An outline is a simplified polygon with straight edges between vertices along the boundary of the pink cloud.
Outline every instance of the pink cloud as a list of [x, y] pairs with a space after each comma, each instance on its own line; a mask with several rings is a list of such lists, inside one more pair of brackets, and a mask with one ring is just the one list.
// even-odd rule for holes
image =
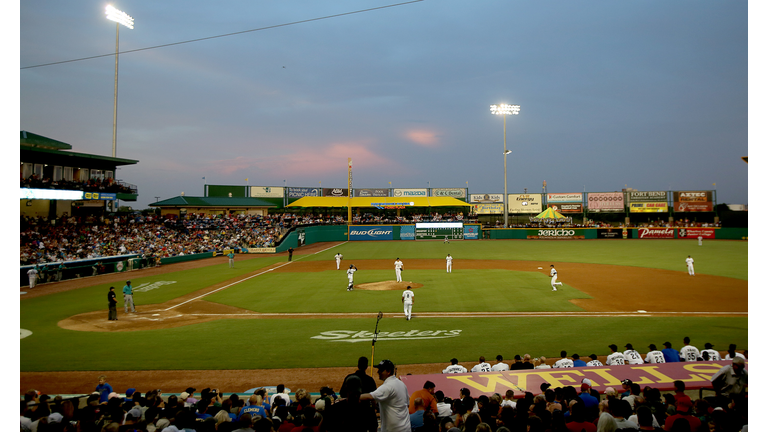
[[427, 130], [409, 130], [404, 133], [405, 138], [419, 145], [429, 147], [435, 147], [439, 145], [438, 138], [435, 132]]

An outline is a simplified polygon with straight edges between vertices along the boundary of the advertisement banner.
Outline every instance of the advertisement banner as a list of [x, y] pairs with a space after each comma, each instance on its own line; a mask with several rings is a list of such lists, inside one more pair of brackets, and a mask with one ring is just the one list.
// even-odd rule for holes
[[647, 202], [649, 201], [654, 202], [660, 202], [658, 201], [667, 202], [667, 191], [628, 191], [629, 197], [629, 202]]
[[527, 229], [527, 239], [583, 239], [586, 237], [583, 229], [560, 228], [552, 229]]
[[673, 191], [673, 200], [676, 202], [697, 203], [712, 202], [712, 191]]
[[322, 188], [313, 188], [299, 187], [301, 188], [293, 187], [288, 187], [288, 198], [316, 197], [322, 196]]
[[696, 239], [699, 237], [706, 239], [715, 239], [715, 229], [709, 228], [682, 228], [678, 230], [678, 234], [677, 238], [682, 239]]
[[714, 207], [712, 202], [679, 202], [675, 201], [674, 204], [673, 211], [678, 212], [709, 212], [713, 211]]
[[548, 204], [548, 207], [553, 209], [561, 213], [583, 213], [583, 203], [557, 203], [555, 204]]
[[83, 192], [83, 199], [88, 200], [116, 200], [116, 193], [111, 193], [91, 192]]
[[248, 253], [276, 253], [276, 248], [272, 247], [267, 247], [265, 248], [248, 248], [246, 249]]
[[323, 188], [322, 191], [322, 196], [327, 197], [346, 197], [348, 196], [348, 192], [349, 190], [345, 188]]
[[508, 194], [508, 208], [509, 213], [539, 213], [543, 210], [542, 203], [542, 194]]
[[479, 225], [466, 225], [462, 228], [464, 228], [464, 235], [463, 235], [465, 240], [475, 240], [479, 239], [480, 227]]
[[596, 212], [608, 211], [611, 212], [624, 211], [625, 204], [624, 203], [624, 194], [621, 192], [610, 192], [606, 193], [587, 193], [587, 206], [589, 211]]
[[671, 228], [637, 228], [638, 238], [643, 239], [669, 239], [674, 238], [675, 229]]
[[393, 226], [352, 226], [350, 229], [350, 240], [354, 240], [358, 241], [363, 240], [393, 240]]
[[430, 191], [432, 191], [432, 196], [437, 197], [445, 197], [462, 198], [466, 198], [466, 189], [462, 188], [434, 188]]
[[548, 193], [547, 196], [547, 203], [559, 203], [563, 202], [568, 203], [580, 203], [583, 201], [583, 197], [582, 193]]
[[393, 197], [428, 197], [427, 189], [393, 189]]
[[413, 225], [407, 225], [405, 226], [401, 226], [400, 229], [400, 240], [415, 240], [415, 226]]
[[[712, 387], [710, 378], [723, 367], [732, 363], [730, 360], [716, 361], [678, 362], [671, 363], [591, 367], [552, 369], [532, 369], [525, 371], [481, 372], [452, 374], [406, 375], [399, 376], [410, 394], [421, 389], [426, 381], [432, 381], [439, 390], [448, 395], [458, 395], [463, 387], [469, 389], [473, 397], [484, 395], [491, 396], [495, 393], [504, 394], [509, 390], [513, 391], [516, 398], [524, 397], [526, 391], [536, 395], [543, 392], [539, 389], [543, 383], [549, 383], [552, 388], [572, 386], [578, 389], [584, 378], [591, 379], [592, 388], [603, 394], [608, 387], [621, 388], [621, 380], [628, 379], [645, 386], [658, 389], [662, 392], [673, 391], [675, 380], [683, 380], [687, 390]], [[399, 331], [398, 336], [403, 340], [408, 340], [414, 336], [429, 333], [417, 329], [407, 333]], [[461, 334], [457, 337], [471, 338]], [[450, 342], [457, 346], [458, 342]], [[371, 336], [366, 337], [370, 342]]]
[[631, 238], [631, 231], [624, 228], [610, 228], [606, 229], [597, 229], [597, 238], [602, 239], [614, 239]]
[[250, 197], [259, 198], [284, 198], [284, 187], [265, 187], [251, 186], [250, 189]]
[[664, 213], [668, 212], [668, 206], [666, 202], [641, 202], [639, 203], [633, 202], [629, 204], [629, 208], [631, 213]]
[[470, 194], [470, 203], [503, 203], [503, 194]]
[[474, 214], [503, 214], [503, 202], [498, 204], [475, 204], [472, 206]]
[[389, 189], [353, 189], [354, 197], [389, 197]]

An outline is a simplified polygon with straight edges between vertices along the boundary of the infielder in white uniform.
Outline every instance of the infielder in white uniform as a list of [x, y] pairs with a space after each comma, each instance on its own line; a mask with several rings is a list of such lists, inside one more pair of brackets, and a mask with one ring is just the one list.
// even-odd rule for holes
[[453, 259], [449, 253], [446, 258], [446, 264], [447, 272], [450, 273], [452, 272], [452, 259]]
[[354, 282], [353, 283], [354, 275], [354, 274], [357, 270], [356, 266], [352, 265], [351, 264], [348, 270], [347, 269], [348, 283], [349, 281], [347, 291], [352, 291]]
[[38, 273], [37, 266], [33, 267], [27, 272], [29, 281], [29, 288], [33, 288], [36, 286], [36, 282]]
[[694, 261], [689, 254], [688, 258], [686, 258], [685, 262], [688, 270], [688, 274], [692, 276], [695, 276], [694, 271]]
[[396, 281], [398, 282], [402, 282], [401, 272], [403, 268], [403, 263], [398, 257], [394, 263], [396, 276]]
[[343, 258], [343, 255], [339, 253], [338, 252], [335, 256], [336, 266], [337, 264], [337, 270], [341, 269], [340, 268], [340, 265]]
[[411, 313], [414, 300], [414, 294], [411, 290], [411, 286], [407, 286], [406, 290], [402, 293], [402, 302], [404, 306], [404, 313], [407, 321], [411, 319]]
[[557, 272], [553, 265], [550, 265], [551, 269], [550, 273], [551, 279], [551, 283], [553, 290], [553, 291], [557, 291], [557, 289], [554, 285], [558, 285], [562, 286], [564, 284], [561, 282], [556, 282], [557, 280]]

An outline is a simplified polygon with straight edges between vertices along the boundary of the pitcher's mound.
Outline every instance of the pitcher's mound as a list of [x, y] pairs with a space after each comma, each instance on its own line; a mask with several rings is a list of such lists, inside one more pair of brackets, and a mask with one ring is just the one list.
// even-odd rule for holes
[[411, 286], [411, 289], [419, 288], [423, 286], [422, 284], [406, 281], [401, 282], [391, 281], [382, 281], [384, 282], [364, 283], [366, 284], [355, 285], [353, 289], [358, 290], [405, 290], [407, 286]]

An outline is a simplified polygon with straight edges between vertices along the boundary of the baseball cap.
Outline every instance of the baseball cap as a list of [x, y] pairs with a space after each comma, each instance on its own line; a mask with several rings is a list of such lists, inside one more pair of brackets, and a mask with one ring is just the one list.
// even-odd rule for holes
[[191, 395], [196, 391], [196, 389], [191, 387], [190, 387], [185, 390], [185, 391]]
[[633, 347], [631, 343], [629, 343], [625, 345], [625, 348], [632, 349], [633, 349]]
[[677, 399], [676, 404], [676, 409], [677, 411], [686, 412], [690, 411], [690, 410], [693, 406], [693, 404], [690, 398], [691, 397], [686, 396], [685, 397], [681, 397]]
[[381, 360], [379, 364], [375, 366], [374, 367], [380, 370], [392, 371], [393, 373], [395, 367], [394, 363], [387, 359], [383, 359], [385, 360]]
[[108, 399], [116, 398], [120, 398], [119, 397], [118, 393], [114, 392], [112, 392], [108, 395]]
[[605, 390], [605, 395], [615, 395], [617, 394], [616, 390], [612, 387], [607, 387]]
[[60, 423], [63, 419], [63, 415], [57, 412], [52, 412], [48, 417], [48, 422], [51, 423]]
[[705, 349], [709, 349], [713, 347], [713, 346], [715, 346], [710, 343], [705, 343]]
[[632, 380], [628, 379], [625, 379], [621, 381], [622, 384], [631, 385], [633, 383]]
[[652, 350], [656, 350], [657, 348], [655, 344], [651, 344], [647, 347]]
[[587, 391], [591, 388], [590, 387], [589, 385], [584, 383], [585, 384], [581, 384], [581, 391]]
[[610, 344], [612, 345], [607, 346], [611, 349], [615, 351], [616, 351], [618, 347], [614, 344]]
[[663, 345], [668, 348], [672, 348], [670, 347], [672, 346], [670, 342], [667, 341], [666, 343], [665, 341]]
[[187, 392], [183, 392], [179, 395], [179, 399], [183, 399], [182, 400], [186, 399], [191, 395]]
[[551, 387], [551, 384], [545, 382], [540, 385], [540, 390], [543, 392], [547, 390], [547, 389]]
[[585, 385], [591, 386], [592, 384], [591, 380], [587, 378], [585, 378], [582, 380], [582, 384], [587, 384]]
[[132, 396], [136, 389], [134, 388], [128, 388], [125, 393], [126, 397], [130, 397]]
[[141, 410], [138, 408], [132, 408], [128, 413], [128, 414], [126, 415], [131, 416], [134, 418], [141, 418], [142, 414]]
[[597, 360], [597, 358], [596, 354], [590, 354], [589, 357], [590, 358], [593, 360]]

